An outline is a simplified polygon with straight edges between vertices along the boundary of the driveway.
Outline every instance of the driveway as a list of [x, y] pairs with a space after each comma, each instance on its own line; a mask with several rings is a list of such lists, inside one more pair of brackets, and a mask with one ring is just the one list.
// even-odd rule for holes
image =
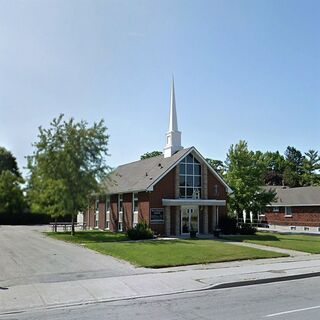
[[77, 245], [67, 243], [49, 238], [41, 233], [49, 228], [45, 226], [0, 226], [0, 287], [7, 287], [27, 284], [69, 281], [86, 279], [103, 278], [144, 273], [147, 271], [142, 268], [136, 268], [126, 262], [117, 260], [109, 256], [105, 256]]

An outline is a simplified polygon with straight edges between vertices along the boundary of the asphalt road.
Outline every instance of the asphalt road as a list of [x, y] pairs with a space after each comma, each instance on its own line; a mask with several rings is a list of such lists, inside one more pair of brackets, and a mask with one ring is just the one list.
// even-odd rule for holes
[[25, 313], [0, 316], [0, 319], [13, 320], [41, 320], [45, 319], [60, 320], [127, 319], [144, 320], [149, 319], [158, 320], [166, 319], [170, 320], [195, 319], [226, 320], [230, 319], [243, 320], [258, 319], [283, 320], [287, 319], [294, 320], [318, 320], [320, 316], [320, 278], [312, 278], [285, 282], [208, 291], [192, 294], [183, 294], [152, 298], [96, 304], [58, 309], [31, 311]]
[[112, 277], [117, 276], [133, 274], [144, 272], [142, 268], [135, 268], [127, 262], [117, 260], [109, 256], [102, 255], [90, 250], [83, 248], [79, 245], [69, 244], [49, 238], [42, 234], [46, 227], [32, 226], [0, 226], [0, 287], [8, 287], [16, 285], [40, 283], [57, 282], [72, 280]]

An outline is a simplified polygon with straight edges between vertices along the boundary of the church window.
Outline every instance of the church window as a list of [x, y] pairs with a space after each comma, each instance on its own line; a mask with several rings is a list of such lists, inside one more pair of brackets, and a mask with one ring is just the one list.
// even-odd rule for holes
[[198, 160], [191, 154], [190, 154], [183, 159], [182, 159], [179, 165], [180, 172], [179, 173], [179, 194], [180, 198], [188, 198], [193, 199], [201, 198], [201, 166]]

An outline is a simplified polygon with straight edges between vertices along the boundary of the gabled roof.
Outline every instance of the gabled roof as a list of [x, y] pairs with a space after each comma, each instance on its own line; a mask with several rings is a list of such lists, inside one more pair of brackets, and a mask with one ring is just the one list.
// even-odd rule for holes
[[320, 187], [315, 186], [303, 187], [291, 188], [279, 186], [268, 186], [267, 189], [274, 189], [277, 193], [275, 201], [271, 203], [271, 206], [320, 206]]
[[161, 180], [170, 170], [174, 168], [176, 164], [186, 156], [193, 151], [206, 163], [208, 167], [227, 189], [229, 193], [231, 190], [221, 177], [219, 176], [205, 160], [202, 156], [194, 147], [184, 149], [180, 150], [170, 157], [166, 158], [162, 155], [118, 166], [113, 172], [111, 172], [103, 183], [103, 187], [106, 188], [107, 193], [111, 194], [126, 193], [142, 191], [152, 191], [155, 184]]

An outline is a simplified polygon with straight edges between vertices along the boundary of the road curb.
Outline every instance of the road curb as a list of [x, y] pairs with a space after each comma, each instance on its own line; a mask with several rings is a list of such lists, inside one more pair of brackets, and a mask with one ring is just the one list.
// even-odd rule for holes
[[210, 290], [221, 289], [237, 287], [254, 285], [261, 284], [265, 284], [277, 282], [282, 282], [286, 281], [303, 279], [307, 278], [318, 277], [320, 276], [320, 272], [312, 272], [314, 273], [309, 273], [294, 275], [276, 277], [259, 279], [248, 280], [231, 282], [222, 283], [213, 285], [203, 290]]

